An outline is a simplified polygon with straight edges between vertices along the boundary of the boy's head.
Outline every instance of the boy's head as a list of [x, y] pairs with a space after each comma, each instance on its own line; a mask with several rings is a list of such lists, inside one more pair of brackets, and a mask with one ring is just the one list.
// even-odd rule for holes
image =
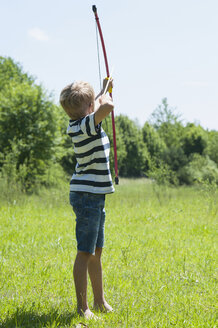
[[75, 82], [71, 84], [66, 86], [61, 92], [60, 97], [60, 103], [63, 108], [70, 118], [74, 120], [85, 116], [94, 111], [94, 100], [95, 96], [94, 91], [92, 87], [89, 83], [81, 81], [79, 82]]

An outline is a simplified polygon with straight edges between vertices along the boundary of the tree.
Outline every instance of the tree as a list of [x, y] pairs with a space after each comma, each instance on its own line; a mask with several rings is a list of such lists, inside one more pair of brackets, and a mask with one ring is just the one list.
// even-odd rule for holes
[[[45, 92], [41, 86], [35, 84], [34, 80], [25, 73], [24, 74], [21, 67], [13, 62], [11, 58], [5, 58], [1, 57], [0, 64], [0, 145], [1, 158], [0, 167], [4, 165], [9, 153], [14, 152], [14, 161], [17, 170], [21, 169], [21, 166], [25, 167], [25, 176], [24, 181], [26, 189], [30, 189], [38, 177], [44, 174], [51, 163], [56, 161], [56, 153], [60, 139], [59, 118], [58, 114], [59, 108], [53, 104], [51, 97]], [[4, 77], [2, 75], [6, 73]]]
[[158, 133], [154, 128], [154, 127], [147, 122], [146, 122], [143, 127], [142, 130], [143, 141], [146, 145], [152, 159], [153, 158], [157, 163], [159, 158], [161, 158], [163, 153], [166, 148], [166, 145], [163, 139], [162, 140]]
[[165, 142], [166, 146], [174, 149], [180, 147], [181, 145], [181, 140], [183, 133], [184, 128], [182, 124], [182, 120], [180, 119], [181, 115], [175, 112], [175, 108], [171, 108], [168, 103], [166, 98], [162, 99], [162, 104], [157, 107], [151, 115], [151, 117], [149, 121], [154, 128], [158, 133], [161, 139]]
[[198, 154], [202, 155], [207, 145], [207, 135], [203, 128], [200, 126], [196, 126], [192, 123], [188, 123], [184, 130], [184, 135], [182, 139], [184, 153], [188, 156], [189, 156], [194, 153], [198, 153]]
[[172, 125], [179, 122], [181, 123], [180, 116], [181, 118], [181, 115], [175, 112], [175, 108], [170, 107], [168, 103], [167, 98], [163, 98], [161, 104], [157, 106], [157, 107], [153, 112], [149, 120], [150, 124], [157, 130], [164, 124], [172, 124]]
[[158, 106], [152, 114], [150, 121], [152, 123], [153, 127], [159, 136], [163, 143], [164, 141], [165, 146], [163, 150], [160, 154], [160, 159], [163, 163], [167, 164], [169, 168], [175, 172], [179, 171], [179, 168], [187, 163], [187, 157], [182, 147], [182, 143], [184, 131], [184, 127], [180, 118], [182, 116], [176, 113], [174, 108], [171, 108], [168, 103], [166, 98], [164, 98], [161, 105]]
[[207, 137], [208, 136], [206, 149], [204, 149], [205, 154], [209, 156], [211, 160], [213, 160], [218, 166], [218, 131], [211, 131], [207, 133]]
[[0, 92], [8, 86], [12, 81], [14, 82], [21, 83], [26, 82], [30, 85], [34, 83], [34, 78], [23, 71], [22, 67], [19, 63], [15, 63], [10, 57], [4, 57], [0, 56]]
[[130, 176], [135, 177], [145, 175], [149, 167], [150, 156], [145, 143], [143, 142], [143, 138], [141, 129], [135, 123], [126, 116], [120, 115], [116, 117], [116, 125], [118, 134], [122, 139], [125, 146], [126, 155], [124, 160], [121, 164], [119, 170], [121, 176]]

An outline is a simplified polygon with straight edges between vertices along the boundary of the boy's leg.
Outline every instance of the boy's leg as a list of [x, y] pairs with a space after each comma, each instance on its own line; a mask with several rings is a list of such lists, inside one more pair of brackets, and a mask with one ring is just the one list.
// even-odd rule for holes
[[94, 297], [94, 308], [98, 309], [102, 311], [110, 312], [113, 311], [112, 307], [107, 303], [104, 297], [103, 284], [102, 266], [101, 261], [102, 248], [96, 247], [95, 254], [96, 255], [91, 255], [91, 256], [88, 263], [88, 270], [92, 286]]
[[77, 299], [77, 310], [80, 315], [84, 315], [86, 318], [90, 318], [94, 316], [94, 315], [90, 310], [88, 306], [87, 299], [87, 279], [88, 263], [90, 259], [92, 256], [90, 253], [78, 251], [77, 255], [75, 260], [73, 273]]

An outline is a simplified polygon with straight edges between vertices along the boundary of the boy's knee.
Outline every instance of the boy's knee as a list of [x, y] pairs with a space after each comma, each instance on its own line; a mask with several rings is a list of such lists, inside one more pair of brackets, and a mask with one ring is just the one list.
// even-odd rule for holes
[[79, 258], [85, 260], [89, 260], [91, 258], [92, 254], [88, 252], [80, 251], [78, 250], [77, 254], [77, 258]]
[[95, 252], [95, 256], [100, 258], [103, 250], [103, 248], [97, 247], [96, 246]]

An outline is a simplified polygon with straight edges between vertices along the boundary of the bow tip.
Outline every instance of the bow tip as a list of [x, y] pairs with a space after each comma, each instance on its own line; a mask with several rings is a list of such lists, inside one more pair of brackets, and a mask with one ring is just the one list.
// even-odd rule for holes
[[96, 13], [97, 12], [97, 8], [94, 4], [92, 7], [93, 12]]

